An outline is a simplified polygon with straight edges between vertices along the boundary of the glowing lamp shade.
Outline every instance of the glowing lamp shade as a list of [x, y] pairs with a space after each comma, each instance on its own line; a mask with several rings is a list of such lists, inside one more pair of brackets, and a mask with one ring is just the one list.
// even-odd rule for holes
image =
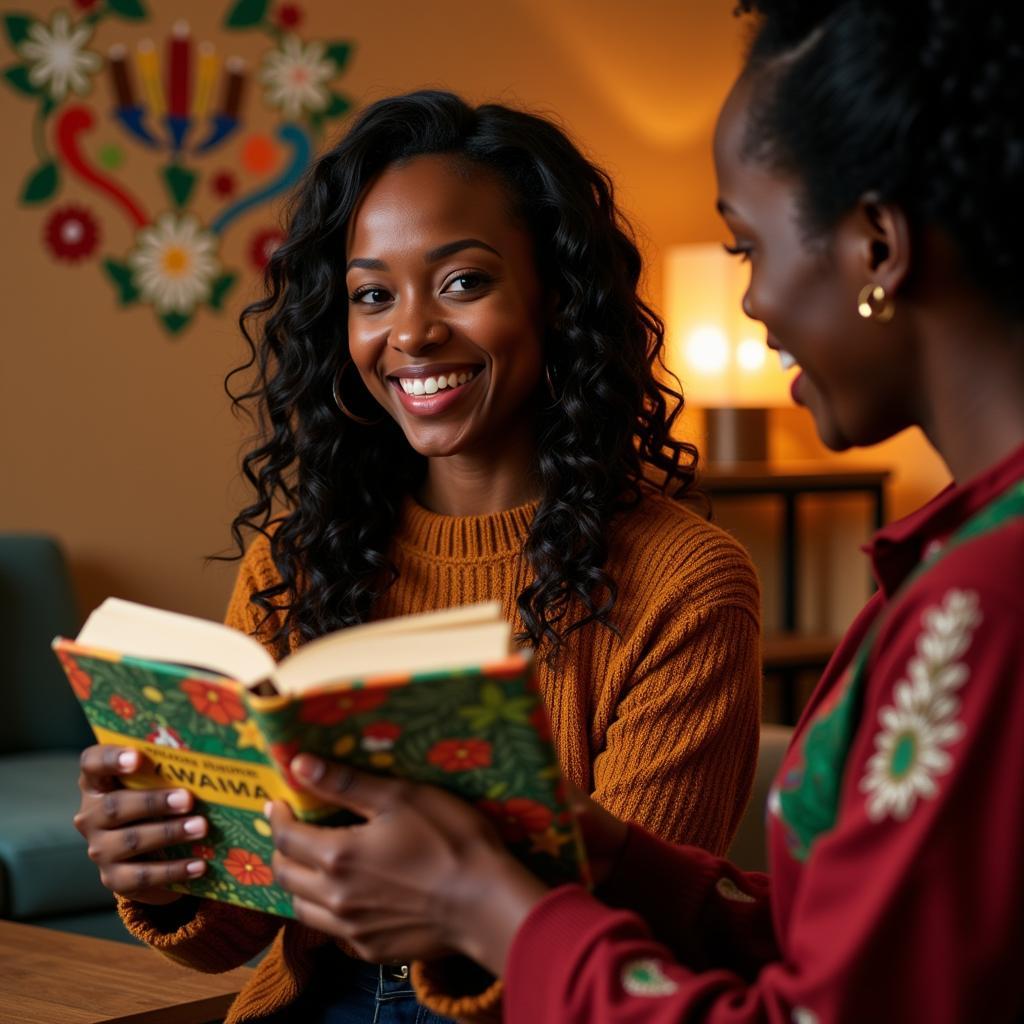
[[781, 369], [777, 355], [766, 348], [764, 327], [743, 314], [741, 304], [750, 269], [717, 244], [692, 244], [668, 248], [665, 261], [665, 306], [669, 365], [681, 379], [688, 404], [705, 408], [764, 408], [789, 404], [789, 375]]

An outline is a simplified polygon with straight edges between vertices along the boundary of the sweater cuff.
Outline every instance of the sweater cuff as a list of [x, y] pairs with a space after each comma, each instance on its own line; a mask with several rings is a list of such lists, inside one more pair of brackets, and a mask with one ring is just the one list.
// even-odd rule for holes
[[708, 897], [708, 893], [721, 875], [724, 862], [701, 848], [668, 843], [634, 824], [630, 824], [625, 842], [612, 871], [596, 893], [600, 901], [611, 906], [633, 910], [656, 928], [663, 916], [671, 922], [675, 931], [685, 930], [696, 921]]
[[436, 1014], [472, 1024], [498, 1024], [502, 1017], [501, 1006], [504, 983], [465, 957], [455, 956], [431, 962], [413, 962], [411, 978], [418, 1001]]
[[[213, 973], [230, 970], [240, 965], [265, 946], [280, 924], [266, 915], [227, 904], [189, 897], [165, 906], [147, 905], [117, 895], [117, 910], [126, 928], [135, 938], [177, 961], [200, 970]], [[267, 928], [268, 921], [272, 922], [272, 931]]]

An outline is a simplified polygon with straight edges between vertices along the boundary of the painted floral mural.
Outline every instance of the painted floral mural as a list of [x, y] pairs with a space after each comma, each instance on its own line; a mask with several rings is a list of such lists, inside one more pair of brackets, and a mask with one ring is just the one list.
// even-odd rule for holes
[[[165, 40], [143, 38], [131, 43], [117, 37], [127, 27], [147, 26], [160, 8], [142, 0], [78, 0], [44, 17], [13, 11], [0, 15], [13, 62], [0, 72], [7, 86], [36, 107], [31, 126], [36, 163], [25, 176], [19, 203], [44, 210], [39, 239], [54, 261], [70, 266], [95, 260], [120, 306], [148, 305], [164, 329], [175, 336], [188, 328], [201, 308], [220, 310], [244, 268], [229, 266], [223, 254], [227, 235], [244, 232], [242, 249], [250, 272], [261, 272], [284, 235], [273, 217], [274, 204], [298, 181], [326, 127], [351, 111], [351, 100], [336, 86], [352, 55], [352, 42], [303, 39], [299, 32], [305, 16], [298, 4], [242, 0], [226, 5], [220, 35], [230, 43], [231, 33], [260, 32], [269, 43], [256, 62], [247, 62], [207, 39], [195, 40], [186, 21], [175, 22]], [[156, 155], [164, 209], [153, 210], [135, 194], [140, 186], [126, 171], [134, 150]], [[108, 218], [126, 218], [134, 239], [125, 251], [104, 251]], [[258, 102], [278, 120], [272, 132], [247, 131], [246, 106]], [[62, 189], [72, 179], [86, 189], [94, 204], [62, 199]], [[224, 147], [230, 140], [239, 143], [240, 159], [226, 165]], [[109, 120], [116, 126], [116, 141], [95, 141]], [[202, 216], [200, 196], [217, 203], [214, 213]]]

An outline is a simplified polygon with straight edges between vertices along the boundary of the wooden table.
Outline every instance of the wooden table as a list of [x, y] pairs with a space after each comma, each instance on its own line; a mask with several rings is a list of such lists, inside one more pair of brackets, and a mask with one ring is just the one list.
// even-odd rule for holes
[[0, 920], [0, 1024], [205, 1024], [221, 1020], [237, 993], [254, 972], [243, 967], [222, 975], [204, 975], [177, 965], [149, 948]]

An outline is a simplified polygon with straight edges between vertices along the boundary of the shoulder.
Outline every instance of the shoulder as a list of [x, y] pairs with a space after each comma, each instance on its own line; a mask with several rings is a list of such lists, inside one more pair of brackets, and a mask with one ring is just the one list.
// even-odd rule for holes
[[278, 585], [282, 581], [271, 554], [269, 536], [259, 534], [251, 541], [241, 560], [225, 617], [226, 624], [249, 635], [254, 635], [268, 646], [276, 656], [281, 656], [276, 645], [270, 644], [268, 638], [273, 631], [271, 622], [267, 620], [265, 611], [252, 602], [253, 594]]
[[688, 603], [737, 603], [749, 606], [756, 616], [759, 611], [759, 589], [757, 575], [748, 553], [735, 538], [682, 503], [661, 494], [648, 492], [637, 506], [621, 513], [613, 524], [608, 563], [609, 572], [621, 581], [622, 575], [639, 576], [651, 586], [674, 594]]

